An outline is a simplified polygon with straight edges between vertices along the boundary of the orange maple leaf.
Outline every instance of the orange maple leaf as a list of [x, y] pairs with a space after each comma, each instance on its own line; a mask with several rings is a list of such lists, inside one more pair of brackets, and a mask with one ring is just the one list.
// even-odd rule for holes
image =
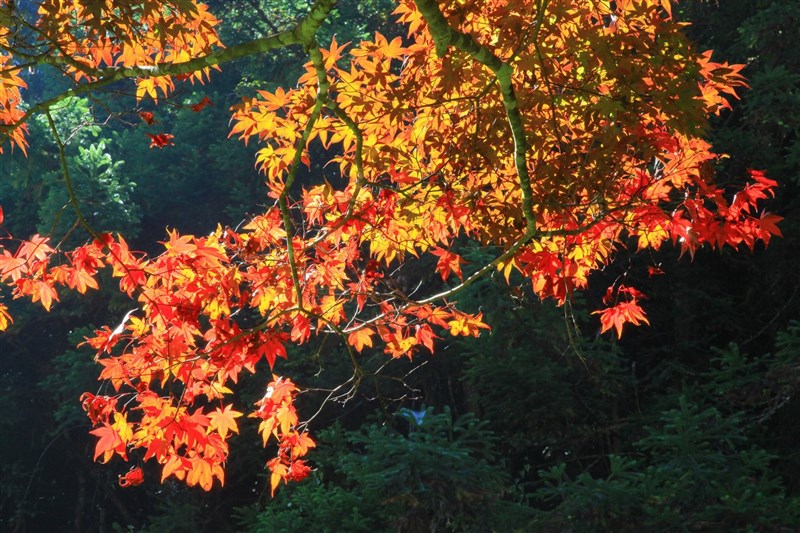
[[95, 448], [94, 460], [96, 461], [102, 455], [101, 463], [107, 463], [115, 453], [127, 461], [126, 446], [132, 435], [131, 424], [127, 422], [125, 415], [118, 413], [114, 413], [114, 424], [104, 422], [102, 427], [94, 429], [90, 433], [99, 437], [98, 441]]
[[373, 347], [372, 335], [376, 332], [370, 328], [361, 328], [351, 332], [348, 336], [348, 343], [352, 346], [360, 353], [365, 346]]
[[427, 324], [426, 324], [416, 326], [416, 330], [415, 337], [418, 343], [424, 345], [432, 354], [434, 351], [434, 339], [439, 338], [437, 335], [435, 335], [431, 327]]
[[650, 324], [642, 308], [634, 301], [629, 301], [621, 302], [614, 306], [603, 310], [595, 311], [591, 314], [599, 314], [602, 327], [600, 332], [603, 333], [614, 327], [619, 338], [621, 338], [624, 324], [629, 323], [636, 325], [643, 323]]
[[477, 337], [480, 333], [480, 329], [491, 329], [488, 325], [483, 322], [481, 312], [474, 316], [464, 313], [453, 313], [454, 320], [449, 321], [448, 324], [451, 335], [456, 336], [460, 335]]
[[285, 475], [285, 479], [288, 481], [295, 481], [293, 482], [301, 481], [307, 477], [311, 473], [311, 468], [306, 465], [304, 460], [295, 460], [290, 466], [288, 470]]
[[223, 410], [217, 409], [207, 414], [210, 421], [208, 428], [208, 432], [216, 430], [223, 439], [227, 438], [228, 431], [235, 433], [239, 432], [235, 419], [242, 416], [242, 412], [232, 411], [232, 405], [226, 405]]
[[36, 259], [42, 261], [46, 260], [54, 251], [49, 245], [49, 237], [43, 237], [37, 233], [28, 240], [22, 242], [16, 254], [17, 257], [28, 259]]
[[271, 496], [274, 497], [274, 493], [281, 481], [286, 479], [289, 468], [286, 464], [282, 462], [280, 458], [277, 457], [270, 460], [267, 465], [271, 472], [270, 480], [271, 490]]
[[310, 336], [311, 331], [310, 326], [310, 322], [305, 314], [298, 314], [293, 321], [293, 326], [291, 332], [291, 339], [299, 344], [305, 342]]
[[187, 485], [192, 486], [199, 484], [204, 490], [209, 491], [212, 487], [213, 483], [212, 466], [205, 458], [199, 457], [190, 458], [191, 467], [188, 471], [186, 477]]
[[27, 272], [26, 260], [21, 257], [16, 257], [12, 255], [6, 250], [2, 250], [2, 255], [0, 255], [0, 280], [10, 277], [12, 281], [16, 281]]
[[291, 431], [285, 435], [281, 441], [281, 448], [290, 448], [292, 458], [298, 458], [306, 455], [310, 448], [316, 447], [316, 443], [309, 437], [307, 432], [299, 433], [296, 431]]
[[9, 325], [14, 322], [8, 310], [8, 309], [4, 304], [0, 304], [0, 331], [6, 330]]

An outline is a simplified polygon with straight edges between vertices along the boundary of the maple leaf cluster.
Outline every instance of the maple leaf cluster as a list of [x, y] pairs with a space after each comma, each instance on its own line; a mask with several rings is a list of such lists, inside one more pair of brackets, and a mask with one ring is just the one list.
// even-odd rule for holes
[[[204, 238], [169, 231], [161, 253], [150, 257], [131, 251], [122, 236], [96, 233], [91, 243], [64, 251], [44, 236], [0, 241], [0, 282], [49, 310], [59, 298], [59, 287], [83, 292], [98, 288], [97, 272], [107, 268], [135, 307], [118, 326], [99, 329], [86, 343], [94, 348], [109, 395], [81, 398], [97, 437], [95, 460], [128, 459], [130, 452], [160, 465], [162, 481], [170, 476], [207, 490], [223, 480], [229, 437], [239, 429], [229, 397], [242, 372], [254, 372], [262, 360], [273, 368], [290, 343], [301, 345], [322, 332], [340, 336], [354, 362], [365, 348], [381, 348], [391, 357], [411, 357], [422, 349], [433, 354], [439, 336], [476, 336], [488, 328], [480, 313], [470, 314], [455, 307], [457, 293], [479, 278], [495, 271], [524, 275], [537, 295], [563, 304], [622, 248], [657, 249], [667, 241], [692, 255], [702, 246], [752, 247], [779, 234], [779, 216], [760, 211], [759, 205], [778, 185], [756, 170], [735, 195], [712, 183], [710, 168], [718, 157], [696, 133], [708, 116], [719, 112], [745, 83], [738, 65], [712, 62], [710, 54], [694, 52], [666, 0], [572, 2], [568, 1], [447, 2], [443, 12], [434, 0], [401, 0], [395, 12], [407, 35], [390, 39], [380, 34], [354, 45], [316, 46], [314, 33], [335, 2], [318, 0], [307, 17], [274, 40], [259, 41], [254, 49], [303, 43], [310, 57], [295, 89], [261, 90], [233, 107], [230, 136], [258, 144], [256, 166], [264, 173], [269, 206], [237, 229], [218, 227]], [[181, 79], [200, 81], [226, 56], [215, 30], [219, 21], [197, 2], [60, 2], [42, 1], [37, 27], [56, 52], [53, 59], [83, 92], [123, 78], [133, 80], [137, 100], [167, 98]], [[265, 445], [274, 437], [279, 453], [268, 462], [272, 489], [310, 474], [304, 458], [314, 444], [293, 405], [297, 389], [290, 379], [275, 376], [253, 412]], [[13, 64], [11, 35], [0, 26], [0, 123], [11, 146], [26, 149], [21, 77]], [[600, 316], [602, 331], [649, 322], [639, 304], [644, 295], [631, 286], [611, 288]], [[403, 262], [426, 255], [433, 257], [444, 286], [440, 293], [418, 294], [392, 283], [392, 275]], [[299, 166], [311, 163], [308, 145], [317, 141], [341, 175], [337, 180], [307, 187], [295, 198], [292, 189]], [[465, 274], [456, 244], [468, 240], [499, 250], [495, 258]], [[148, 133], [153, 148], [172, 145], [172, 134]], [[143, 471], [134, 469], [119, 480], [125, 487], [140, 483]], [[9, 310], [0, 303], [0, 330], [10, 324]], [[152, 111], [137, 111], [145, 127], [154, 123]], [[206, 98], [191, 107], [197, 112], [212, 102]]]
[[274, 376], [274, 380], [268, 386], [264, 397], [256, 403], [258, 410], [249, 416], [261, 419], [258, 430], [261, 435], [265, 446], [272, 436], [279, 442], [279, 451], [277, 456], [266, 463], [271, 473], [270, 480], [272, 496], [281, 481], [300, 481], [309, 475], [311, 470], [302, 458], [307, 454], [309, 449], [316, 446], [315, 442], [309, 437], [307, 432], [300, 432], [295, 429], [298, 425], [298, 417], [293, 401], [298, 391], [291, 379]]
[[[619, 339], [621, 338], [624, 325], [628, 323], [635, 325], [643, 323], [649, 324], [649, 320], [646, 317], [642, 308], [638, 305], [638, 301], [647, 297], [637, 289], [623, 285], [620, 285], [615, 292], [614, 287], [609, 287], [606, 294], [603, 299], [603, 303], [610, 306], [605, 309], [593, 312], [593, 314], [599, 314], [601, 323], [601, 333], [604, 333], [612, 328], [615, 328]], [[622, 295], [622, 300], [617, 302], [613, 305], [609, 305], [615, 296], [618, 298]]]

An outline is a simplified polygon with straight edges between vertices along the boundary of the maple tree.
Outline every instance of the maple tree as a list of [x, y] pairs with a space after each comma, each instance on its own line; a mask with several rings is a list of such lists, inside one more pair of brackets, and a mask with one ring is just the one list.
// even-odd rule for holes
[[[63, 287], [83, 293], [98, 288], [98, 272], [107, 268], [136, 307], [115, 327], [105, 326], [85, 342], [96, 350], [104, 394], [85, 394], [80, 401], [95, 427], [95, 460], [136, 457], [160, 464], [162, 481], [170, 476], [208, 490], [223, 477], [229, 442], [242, 415], [228, 401], [241, 374], [265, 360], [273, 370], [289, 343], [302, 344], [322, 332], [340, 336], [353, 364], [352, 387], [362, 379], [358, 356], [367, 347], [381, 348], [391, 357], [411, 357], [421, 349], [433, 353], [437, 337], [476, 336], [488, 327], [480, 315], [457, 309], [454, 298], [466, 287], [492, 272], [523, 275], [538, 296], [564, 304], [622, 249], [641, 251], [672, 243], [691, 256], [702, 246], [750, 248], [779, 234], [779, 216], [761, 211], [758, 203], [772, 195], [777, 183], [756, 170], [736, 192], [715, 185], [711, 169], [718, 157], [701, 137], [708, 116], [719, 113], [745, 84], [740, 65], [712, 62], [711, 53], [695, 50], [672, 15], [670, 0], [572, 1], [560, 0], [469, 1], [401, 0], [394, 11], [406, 35], [390, 39], [380, 34], [357, 44], [317, 43], [317, 33], [335, 6], [335, 0], [317, 0], [302, 19], [268, 36], [225, 46], [217, 35], [221, 22], [204, 4], [191, 0], [154, 1], [42, 0], [33, 12], [0, 0], [0, 150], [28, 150], [27, 123], [34, 115], [45, 115], [60, 154], [61, 171], [77, 220], [91, 235], [90, 242], [70, 250], [40, 234], [23, 240], [4, 233], [0, 242], [0, 278], [15, 298], [26, 297], [50, 310]], [[164, 103], [181, 83], [202, 83], [225, 62], [294, 45], [301, 46], [309, 58], [295, 88], [258, 91], [232, 108], [230, 136], [259, 144], [255, 164], [263, 173], [269, 206], [237, 229], [219, 226], [206, 237], [168, 231], [161, 255], [149, 256], [131, 250], [123, 236], [108, 234], [88, 223], [72, 186], [64, 143], [50, 113], [73, 98], [127, 85], [137, 104], [127, 112], [149, 127], [158, 127], [157, 112], [142, 110], [142, 102]], [[314, 444], [293, 403], [299, 389], [289, 378], [273, 375], [249, 416], [257, 418], [265, 447], [275, 437], [278, 452], [268, 463], [273, 493], [281, 482], [303, 479], [311, 471], [304, 458]], [[603, 332], [613, 328], [620, 337], [625, 324], [648, 323], [638, 289], [614, 282], [598, 312]], [[429, 295], [406, 290], [390, 280], [400, 264], [425, 255], [435, 258], [436, 271], [447, 286]], [[72, 86], [40, 101], [26, 101], [24, 68], [56, 68]], [[318, 143], [340, 178], [297, 189], [300, 165], [311, 165], [310, 144]], [[495, 258], [465, 274], [457, 247], [467, 239], [496, 251]], [[146, 133], [152, 148], [171, 149], [172, 133]], [[119, 479], [122, 487], [142, 483], [143, 472], [136, 466]], [[7, 307], [0, 302], [0, 331], [13, 321]], [[213, 103], [207, 96], [189, 107], [197, 113]]]

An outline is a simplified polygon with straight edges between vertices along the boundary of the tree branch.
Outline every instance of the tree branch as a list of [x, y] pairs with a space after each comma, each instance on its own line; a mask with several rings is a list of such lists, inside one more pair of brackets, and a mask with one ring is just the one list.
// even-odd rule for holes
[[514, 142], [514, 161], [522, 193], [522, 209], [526, 220], [528, 233], [535, 232], [536, 222], [533, 210], [533, 197], [526, 153], [528, 148], [522, 115], [521, 115], [512, 80], [513, 70], [510, 64], [503, 61], [488, 49], [476, 42], [472, 36], [455, 30], [450, 26], [441, 11], [436, 0], [413, 0], [426, 22], [435, 43], [437, 55], [443, 57], [450, 45], [468, 54], [477, 61], [491, 69], [499, 83], [508, 122], [511, 129]]
[[57, 146], [59, 155], [59, 160], [69, 199], [69, 202], [72, 206], [79, 222], [93, 238], [102, 242], [102, 237], [98, 231], [91, 226], [84, 216], [79, 206], [77, 197], [74, 190], [66, 158], [66, 153], [65, 146], [61, 139], [56, 126], [49, 109], [45, 112], [52, 134]]
[[288, 195], [297, 173], [304, 151], [317, 120], [328, 98], [328, 91], [330, 84], [326, 73], [322, 56], [316, 42], [316, 33], [319, 28], [319, 24], [315, 25], [310, 24], [299, 32], [307, 49], [308, 54], [315, 69], [317, 77], [317, 93], [314, 105], [302, 134], [295, 144], [295, 152], [287, 174], [283, 189], [278, 199], [278, 203], [282, 216], [284, 228], [287, 235], [287, 257], [298, 302], [299, 310], [304, 311], [302, 292], [299, 280], [293, 245], [293, 228], [288, 203]]
[[[69, 89], [51, 98], [30, 107], [20, 120], [12, 124], [0, 125], [0, 131], [7, 135], [26, 122], [32, 115], [46, 111], [53, 105], [69, 97], [82, 95], [101, 88], [118, 81], [134, 78], [143, 78], [189, 74], [207, 68], [220, 65], [244, 57], [267, 52], [297, 44], [306, 44], [314, 40], [317, 31], [324, 22], [335, 4], [337, 0], [317, 0], [305, 17], [292, 28], [288, 30], [227, 48], [215, 50], [206, 55], [178, 63], [160, 63], [131, 67], [91, 69], [91, 73], [96, 79]], [[72, 64], [68, 59], [49, 58], [45, 59], [35, 56], [41, 62], [53, 65]], [[82, 69], [86, 74], [89, 69]]]

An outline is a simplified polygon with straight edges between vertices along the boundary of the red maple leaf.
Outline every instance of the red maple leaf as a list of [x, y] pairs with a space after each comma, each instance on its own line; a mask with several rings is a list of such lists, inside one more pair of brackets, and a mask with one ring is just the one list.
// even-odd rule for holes
[[202, 100], [195, 104], [191, 105], [192, 110], [195, 112], [199, 112], [205, 107], [208, 105], [213, 105], [213, 103], [206, 95]]
[[306, 465], [304, 460], [297, 460], [292, 463], [287, 472], [285, 476], [287, 481], [300, 481], [306, 478], [311, 472], [311, 468]]
[[154, 120], [154, 116], [153, 113], [146, 111], [141, 111], [143, 112], [139, 112], [139, 115], [143, 122], [144, 122], [149, 125], [153, 124]]
[[96, 445], [94, 457], [95, 461], [102, 456], [102, 463], [108, 462], [115, 452], [125, 457], [125, 444], [116, 430], [109, 423], [104, 423], [103, 426], [90, 431], [90, 434], [96, 435], [99, 439]]
[[459, 278], [463, 278], [460, 264], [465, 261], [458, 255], [446, 250], [437, 247], [432, 250], [431, 253], [439, 257], [436, 269], [442, 277], [442, 281], [446, 281], [451, 272], [456, 274]]
[[601, 327], [601, 334], [614, 327], [619, 338], [621, 338], [623, 327], [626, 322], [635, 325], [642, 323], [650, 324], [642, 308], [634, 301], [621, 302], [614, 306], [598, 311], [593, 312], [593, 314], [600, 314]]
[[149, 134], [149, 133], [145, 135], [151, 139], [150, 148], [162, 148], [166, 146], [171, 146], [175, 143], [171, 141], [175, 137], [171, 134], [164, 133], [156, 134]]
[[141, 467], [133, 467], [123, 476], [119, 476], [118, 482], [120, 486], [125, 488], [139, 485], [144, 482], [144, 475], [143, 471]]

